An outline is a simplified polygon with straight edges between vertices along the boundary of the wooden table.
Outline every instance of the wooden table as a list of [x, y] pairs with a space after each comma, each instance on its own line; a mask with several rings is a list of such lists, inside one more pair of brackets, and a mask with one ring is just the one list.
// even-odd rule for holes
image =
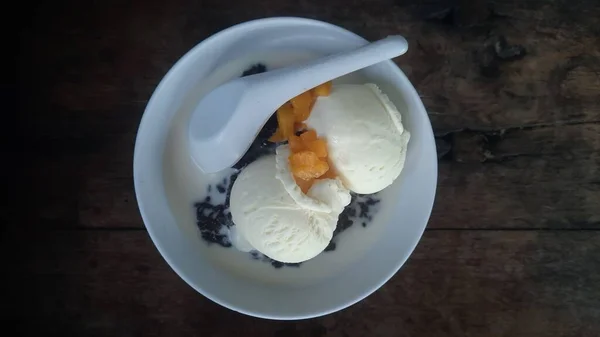
[[[5, 100], [16, 98], [15, 110], [4, 110], [3, 147], [12, 161], [2, 165], [5, 188], [11, 200], [3, 205], [2, 253], [5, 269], [4, 321], [20, 335], [93, 336], [525, 336], [600, 336], [600, 3], [595, 0], [514, 1], [324, 0], [186, 1], [77, 1], [42, 2], [11, 15], [20, 18], [16, 62], [17, 83], [3, 92]], [[286, 15], [301, 16], [332, 22], [371, 39], [399, 33], [410, 39], [410, 52], [397, 61], [422, 96], [436, 133], [440, 155], [438, 193], [432, 217], [421, 243], [402, 270], [375, 294], [346, 310], [321, 318], [295, 322], [276, 322], [246, 317], [218, 306], [192, 290], [167, 265], [149, 239], [137, 209], [132, 180], [132, 155], [137, 126], [154, 87], [178, 58], [209, 35], [234, 24], [255, 18]]]

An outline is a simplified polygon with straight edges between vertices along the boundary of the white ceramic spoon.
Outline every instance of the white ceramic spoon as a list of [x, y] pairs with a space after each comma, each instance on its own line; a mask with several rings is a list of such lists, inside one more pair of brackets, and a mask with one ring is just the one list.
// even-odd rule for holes
[[351, 51], [335, 54], [300, 65], [288, 67], [250, 76], [235, 79], [218, 87], [204, 97], [196, 107], [192, 114], [189, 126], [190, 151], [193, 161], [206, 173], [214, 173], [233, 166], [246, 152], [257, 135], [268, 119], [279, 107], [292, 98], [321, 84], [347, 74], [369, 66], [404, 54], [408, 48], [407, 41], [401, 36], [391, 36]]

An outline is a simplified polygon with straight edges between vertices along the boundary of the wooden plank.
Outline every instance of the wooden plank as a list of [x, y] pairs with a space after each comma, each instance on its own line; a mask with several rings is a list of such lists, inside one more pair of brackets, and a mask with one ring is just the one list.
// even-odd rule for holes
[[78, 138], [37, 140], [28, 144], [29, 149], [24, 154], [25, 167], [17, 175], [25, 177], [20, 181], [25, 181], [27, 194], [18, 194], [19, 201], [18, 208], [22, 210], [14, 215], [15, 222], [23, 221], [23, 216], [28, 223], [35, 227], [69, 228], [80, 227], [109, 228], [129, 228], [134, 227], [143, 228], [136, 201], [133, 183], [133, 153], [135, 134], [125, 134]]
[[600, 216], [597, 209], [600, 204], [600, 124], [588, 124], [506, 131], [505, 133], [460, 132], [450, 135], [451, 152], [440, 161], [438, 189], [430, 226], [437, 228], [600, 228]]
[[[552, 125], [571, 122], [600, 121], [600, 46], [597, 41], [600, 4], [594, 0], [580, 1], [571, 7], [558, 0], [546, 2], [475, 1], [475, 10], [465, 5], [466, 1], [394, 2], [383, 0], [349, 3], [343, 0], [323, 6], [320, 1], [287, 2], [264, 0], [257, 2], [241, 2], [235, 6], [224, 6], [219, 0], [199, 2], [178, 1], [166, 6], [137, 0], [130, 4], [74, 2], [67, 6], [39, 7], [31, 26], [27, 26], [19, 54], [21, 93], [29, 114], [40, 116], [50, 108], [64, 108], [74, 111], [112, 109], [122, 104], [145, 103], [160, 79], [174, 62], [195, 44], [211, 34], [232, 24], [260, 17], [287, 15], [313, 17], [340, 25], [371, 39], [399, 33], [407, 36], [411, 44], [409, 52], [397, 61], [417, 87], [430, 114], [436, 130], [445, 131], [461, 128], [494, 129], [527, 125]], [[524, 46], [527, 55], [519, 60], [505, 60], [490, 51], [501, 36], [509, 45]], [[587, 14], [573, 17], [573, 8], [579, 8]], [[35, 90], [28, 90], [31, 83], [39, 83]], [[487, 68], [493, 68], [492, 74], [485, 73]], [[121, 127], [115, 120], [114, 128]]]
[[396, 276], [375, 294], [346, 310], [321, 318], [295, 322], [276, 322], [249, 318], [220, 307], [196, 293], [174, 274], [155, 249], [144, 231], [67, 231], [12, 234], [5, 238], [18, 262], [14, 271], [5, 276], [17, 285], [8, 297], [8, 319], [24, 337], [43, 333], [51, 335], [120, 336], [182, 336], [202, 334], [208, 336], [479, 336], [564, 336], [593, 337], [600, 331], [600, 257], [600, 231], [427, 231], [412, 257]]
[[[134, 137], [142, 110], [156, 84], [177, 58], [203, 38], [234, 23], [260, 17], [288, 14], [328, 20], [372, 39], [395, 33], [405, 34], [412, 44], [409, 53], [397, 60], [422, 95], [438, 135], [450, 135], [452, 158], [440, 165], [440, 191], [431, 226], [439, 228], [510, 228], [517, 227], [584, 228], [597, 227], [599, 220], [593, 209], [598, 203], [598, 154], [598, 126], [592, 122], [600, 120], [599, 45], [592, 40], [598, 35], [600, 5], [594, 1], [580, 1], [566, 6], [564, 2], [475, 1], [469, 7], [465, 1], [392, 2], [385, 0], [324, 5], [312, 0], [296, 3], [266, 0], [229, 5], [213, 0], [200, 3], [181, 1], [167, 5], [138, 0], [126, 4], [116, 1], [94, 2], [66, 1], [58, 5], [40, 4], [29, 12], [23, 24], [17, 60], [17, 92], [19, 112], [11, 140], [17, 144], [18, 160], [31, 167], [9, 176], [20, 176], [31, 193], [19, 192], [18, 199], [34, 208], [10, 216], [16, 221], [24, 217], [41, 227], [140, 227], [131, 184], [131, 162]], [[492, 36], [504, 36], [509, 43], [524, 46], [528, 54], [521, 60], [498, 60], [499, 55], [488, 55]], [[488, 144], [483, 147], [477, 144], [481, 136]], [[482, 68], [498, 68], [488, 75]], [[495, 134], [508, 128], [503, 138]], [[459, 130], [475, 130], [473, 135]], [[15, 190], [23, 189], [15, 180]], [[573, 126], [551, 126], [578, 123]]]
[[[600, 121], [600, 80], [599, 71], [600, 47], [592, 42], [597, 40], [600, 6], [597, 2], [579, 1], [567, 4], [561, 1], [529, 1], [525, 2], [505, 1], [434, 1], [425, 3], [410, 3], [403, 8], [412, 13], [421, 13], [426, 22], [411, 14], [410, 23], [398, 24], [413, 42], [407, 56], [398, 60], [401, 65], [406, 65], [408, 74], [420, 93], [429, 112], [435, 129], [441, 131], [457, 128], [494, 129], [527, 125], [552, 125], [575, 121]], [[522, 58], [504, 59], [493, 50], [496, 43], [504, 40], [512, 47], [523, 47], [526, 55]], [[594, 14], [581, 20], [575, 18], [574, 8]]]

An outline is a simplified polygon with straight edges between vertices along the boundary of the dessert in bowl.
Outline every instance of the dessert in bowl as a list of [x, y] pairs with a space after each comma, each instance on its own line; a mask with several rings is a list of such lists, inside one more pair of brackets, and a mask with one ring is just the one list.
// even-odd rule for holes
[[215, 35], [195, 47], [178, 62], [163, 79], [150, 100], [139, 129], [134, 160], [134, 176], [139, 207], [152, 240], [172, 268], [189, 284], [205, 296], [233, 310], [260, 317], [279, 319], [298, 319], [323, 315], [343, 308], [365, 297], [386, 282], [401, 266], [412, 252], [424, 230], [432, 207], [437, 177], [437, 162], [431, 126], [421, 102], [410, 82], [392, 62], [383, 62], [324, 84], [284, 104], [266, 124], [249, 150], [235, 167], [215, 174], [204, 174], [191, 160], [186, 128], [194, 106], [207, 92], [235, 77], [300, 63], [311, 59], [361, 46], [366, 40], [338, 27], [313, 20], [289, 18], [273, 18], [240, 24]]

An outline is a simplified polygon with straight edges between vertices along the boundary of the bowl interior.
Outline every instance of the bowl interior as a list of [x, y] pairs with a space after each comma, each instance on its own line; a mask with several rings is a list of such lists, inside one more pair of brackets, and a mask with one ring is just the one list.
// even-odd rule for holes
[[212, 300], [234, 310], [254, 316], [278, 319], [297, 319], [318, 316], [335, 311], [357, 302], [378, 288], [396, 272], [412, 252], [426, 225], [432, 207], [437, 177], [437, 162], [431, 126], [420, 99], [404, 74], [391, 62], [384, 62], [340, 79], [335, 82], [359, 83], [372, 82], [380, 86], [402, 113], [403, 123], [411, 133], [405, 168], [393, 185], [381, 192], [382, 206], [371, 224], [366, 228], [355, 226], [340, 236], [338, 249], [331, 253], [325, 253], [297, 268], [275, 269], [268, 264], [250, 260], [246, 254], [214, 245], [209, 246], [201, 239], [195, 223], [193, 203], [202, 199], [207, 183], [222, 179], [220, 175], [203, 175], [192, 163], [187, 150], [187, 121], [194, 104], [207, 92], [222, 83], [237, 76], [250, 65], [260, 62], [274, 68], [361, 46], [365, 40], [341, 28], [317, 21], [291, 18], [278, 18], [254, 21], [233, 27], [206, 40], [186, 54], [168, 73], [157, 88], [148, 105], [138, 132], [134, 162], [135, 187], [140, 209], [149, 233], [160, 252], [171, 266], [187, 283]]

